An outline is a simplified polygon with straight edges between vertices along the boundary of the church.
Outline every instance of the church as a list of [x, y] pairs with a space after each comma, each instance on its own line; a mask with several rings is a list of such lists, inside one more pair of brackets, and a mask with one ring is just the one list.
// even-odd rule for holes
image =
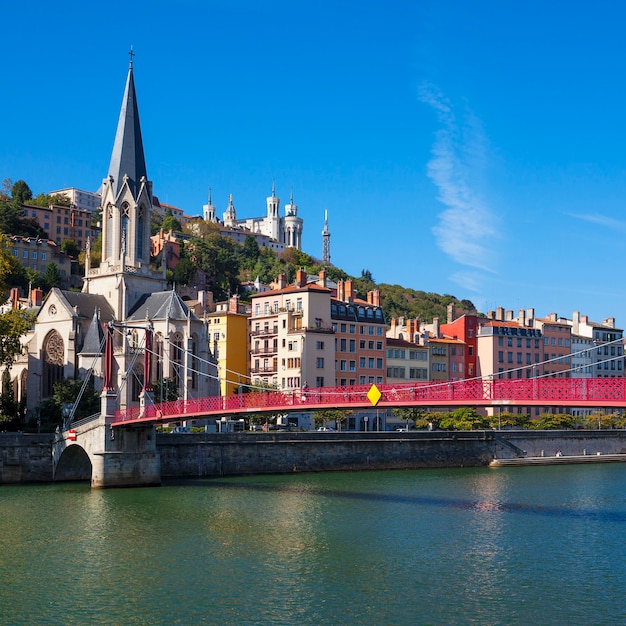
[[[17, 362], [12, 374], [25, 383], [28, 415], [34, 416], [40, 403], [52, 396], [54, 383], [63, 378], [85, 378], [91, 371], [97, 391], [101, 391], [104, 366], [104, 324], [113, 330], [113, 381], [118, 393], [118, 408], [126, 408], [161, 399], [151, 397], [152, 381], [167, 379], [178, 388], [180, 399], [190, 399], [219, 394], [216, 363], [210, 352], [206, 322], [195, 314], [174, 290], [168, 289], [164, 263], [155, 267], [150, 260], [150, 226], [153, 201], [152, 183], [148, 178], [143, 148], [131, 54], [131, 59], [108, 173], [101, 186], [102, 232], [102, 253], [99, 265], [92, 264], [91, 251], [87, 243], [84, 281], [81, 293], [53, 288], [42, 303], [37, 315], [34, 331], [27, 339], [27, 361]], [[153, 355], [144, 362], [147, 353]]]
[[223, 221], [221, 222], [217, 216], [217, 208], [212, 203], [211, 195], [209, 194], [208, 204], [203, 206], [204, 221], [215, 223], [222, 223], [225, 228], [263, 235], [279, 245], [273, 249], [283, 250], [290, 247], [302, 250], [303, 219], [298, 216], [298, 206], [294, 203], [292, 194], [289, 202], [285, 207], [285, 216], [280, 216], [280, 199], [276, 194], [275, 187], [273, 183], [271, 195], [266, 198], [267, 212], [265, 216], [250, 218], [238, 219], [231, 193], [227, 208], [223, 215]]

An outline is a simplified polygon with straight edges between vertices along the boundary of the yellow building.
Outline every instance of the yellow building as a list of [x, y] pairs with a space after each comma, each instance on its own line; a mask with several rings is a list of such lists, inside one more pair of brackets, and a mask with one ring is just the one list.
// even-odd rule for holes
[[239, 298], [235, 296], [224, 302], [216, 303], [216, 311], [207, 316], [210, 349], [217, 362], [221, 395], [228, 395], [237, 393], [240, 385], [246, 385], [250, 383], [248, 370], [249, 360], [249, 344], [248, 321], [250, 314], [250, 306], [239, 303]]

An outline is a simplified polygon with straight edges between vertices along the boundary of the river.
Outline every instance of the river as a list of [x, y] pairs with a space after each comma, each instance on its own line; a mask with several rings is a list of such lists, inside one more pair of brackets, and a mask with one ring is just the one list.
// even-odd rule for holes
[[579, 466], [455, 469], [268, 476], [197, 480], [143, 489], [93, 490], [86, 484], [0, 486], [0, 624], [243, 624], [247, 625], [392, 624], [626, 624], [623, 587], [626, 571], [626, 464], [600, 464]]

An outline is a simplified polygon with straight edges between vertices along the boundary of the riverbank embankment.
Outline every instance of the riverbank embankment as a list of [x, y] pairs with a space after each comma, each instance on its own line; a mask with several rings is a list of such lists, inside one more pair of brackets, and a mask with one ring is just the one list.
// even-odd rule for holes
[[[471, 467], [512, 464], [586, 463], [626, 460], [626, 430], [587, 431], [426, 431], [366, 433], [360, 432], [314, 432], [157, 434], [157, 449], [160, 457], [161, 477], [166, 478], [215, 477], [243, 475], [335, 471]], [[53, 481], [52, 435], [0, 433], [0, 484], [39, 482]]]

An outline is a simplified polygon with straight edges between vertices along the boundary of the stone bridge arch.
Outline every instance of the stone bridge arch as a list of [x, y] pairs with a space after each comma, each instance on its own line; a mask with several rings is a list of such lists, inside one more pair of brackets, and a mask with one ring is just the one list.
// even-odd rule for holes
[[52, 448], [53, 466], [53, 480], [91, 480], [91, 487], [102, 488], [111, 487], [159, 485], [161, 481], [160, 472], [160, 458], [156, 448], [156, 431], [154, 426], [134, 428], [120, 427], [112, 428], [110, 424], [111, 420], [100, 415], [88, 421], [78, 422], [65, 431], [57, 434]]
[[76, 443], [69, 445], [61, 452], [60, 456], [54, 465], [54, 481], [91, 481], [93, 468], [91, 460], [88, 454], [84, 448]]

